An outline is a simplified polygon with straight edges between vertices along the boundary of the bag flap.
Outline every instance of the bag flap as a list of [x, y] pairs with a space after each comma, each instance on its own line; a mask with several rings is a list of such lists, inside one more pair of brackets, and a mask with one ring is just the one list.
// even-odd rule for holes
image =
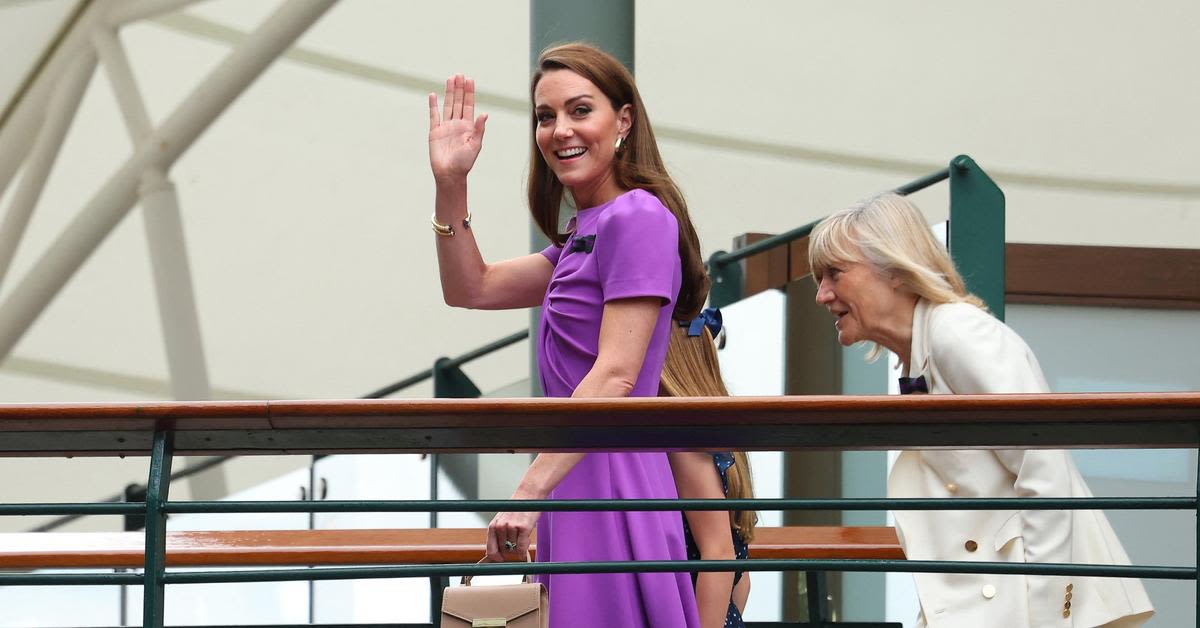
[[500, 618], [510, 621], [539, 609], [546, 595], [544, 586], [540, 583], [524, 583], [512, 585], [479, 586], [481, 585], [447, 587], [443, 594], [442, 613], [466, 621], [488, 618]]

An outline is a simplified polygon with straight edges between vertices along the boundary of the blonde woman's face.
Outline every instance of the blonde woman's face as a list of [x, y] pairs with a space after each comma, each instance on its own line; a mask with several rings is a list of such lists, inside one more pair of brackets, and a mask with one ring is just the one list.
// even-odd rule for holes
[[831, 265], [824, 273], [818, 286], [815, 302], [826, 307], [835, 320], [839, 344], [847, 346], [864, 341], [884, 343], [885, 339], [881, 333], [904, 304], [896, 289], [895, 282], [884, 277], [868, 264], [861, 262], [844, 262]]

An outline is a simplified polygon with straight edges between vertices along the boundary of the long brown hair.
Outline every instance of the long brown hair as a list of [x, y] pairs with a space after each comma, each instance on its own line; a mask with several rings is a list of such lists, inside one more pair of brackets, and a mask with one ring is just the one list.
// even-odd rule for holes
[[[687, 336], [687, 328], [672, 325], [667, 355], [660, 378], [659, 396], [680, 397], [704, 397], [729, 396], [721, 374], [714, 340], [708, 329], [704, 328], [699, 336]], [[753, 489], [749, 463], [745, 452], [733, 451], [735, 464], [726, 471], [728, 486], [727, 497], [732, 499], [753, 498]], [[756, 511], [745, 510], [730, 512], [732, 526], [748, 544], [753, 537], [757, 516]]]
[[[709, 282], [701, 256], [698, 238], [689, 216], [683, 195], [668, 173], [658, 148], [652, 127], [632, 75], [616, 58], [593, 46], [577, 42], [550, 47], [541, 52], [530, 86], [531, 103], [538, 83], [548, 71], [569, 70], [590, 81], [608, 98], [611, 105], [617, 112], [625, 105], [630, 105], [632, 121], [631, 127], [614, 159], [614, 180], [622, 190], [643, 189], [657, 197], [677, 219], [679, 232], [678, 243], [682, 269], [682, 281], [674, 309], [674, 317], [679, 320], [691, 319], [698, 314], [708, 294]], [[535, 222], [550, 241], [560, 246], [564, 245], [568, 234], [559, 233], [559, 212], [565, 188], [549, 168], [536, 143], [537, 114], [531, 114], [532, 125], [530, 166], [527, 188], [530, 211]]]

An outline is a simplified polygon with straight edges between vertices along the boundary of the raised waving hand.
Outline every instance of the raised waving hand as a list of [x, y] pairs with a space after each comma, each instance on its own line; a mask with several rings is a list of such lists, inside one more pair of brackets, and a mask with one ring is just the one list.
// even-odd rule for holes
[[429, 93], [429, 114], [430, 118], [429, 149], [431, 168], [435, 179], [452, 181], [466, 178], [481, 150], [487, 114], [475, 115], [475, 81], [460, 74], [447, 78], [443, 105], [440, 116], [436, 93]]

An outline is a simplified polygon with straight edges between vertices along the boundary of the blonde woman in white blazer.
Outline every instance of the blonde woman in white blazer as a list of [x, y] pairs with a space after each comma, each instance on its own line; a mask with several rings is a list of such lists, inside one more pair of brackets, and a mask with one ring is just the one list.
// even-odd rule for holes
[[[978, 298], [966, 292], [962, 279], [917, 208], [903, 197], [888, 193], [833, 214], [815, 228], [810, 239], [810, 263], [819, 286], [816, 300], [834, 315], [841, 345], [873, 341], [872, 360], [885, 348], [897, 354], [903, 366], [902, 389], [937, 394], [1036, 393], [1049, 390], [1033, 352], [1015, 332], [986, 312]], [[1141, 626], [1154, 612], [1139, 579], [959, 574], [914, 574], [921, 608], [917, 626], [933, 628], [1076, 628]], [[894, 518], [908, 559], [1015, 562], [1129, 564], [1129, 560], [1104, 515], [1098, 511], [1027, 510], [971, 511], [897, 511]], [[888, 479], [888, 496], [895, 498], [1036, 497], [1091, 497], [1068, 452], [1060, 450], [913, 450], [901, 452]]]

